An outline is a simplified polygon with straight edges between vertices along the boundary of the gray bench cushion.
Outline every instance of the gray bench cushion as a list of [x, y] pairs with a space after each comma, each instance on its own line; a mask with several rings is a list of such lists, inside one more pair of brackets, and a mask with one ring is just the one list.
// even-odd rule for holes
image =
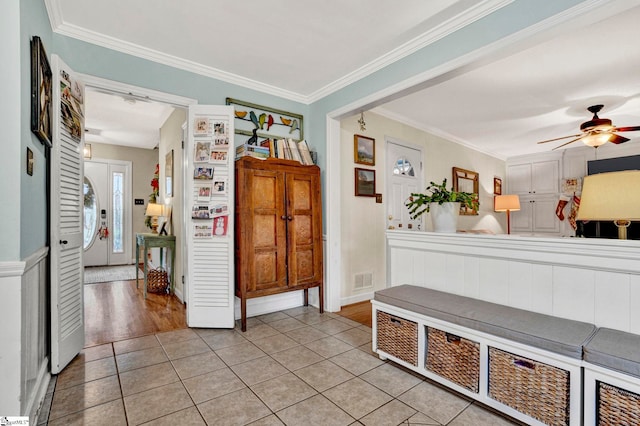
[[582, 347], [597, 329], [591, 324], [532, 312], [467, 297], [411, 285], [402, 285], [375, 292], [373, 299], [414, 312], [517, 342], [540, 348], [572, 358], [582, 359]]
[[640, 377], [640, 335], [633, 334], [626, 332], [605, 328], [600, 328], [588, 344], [584, 347], [584, 360], [590, 363], [638, 377]]

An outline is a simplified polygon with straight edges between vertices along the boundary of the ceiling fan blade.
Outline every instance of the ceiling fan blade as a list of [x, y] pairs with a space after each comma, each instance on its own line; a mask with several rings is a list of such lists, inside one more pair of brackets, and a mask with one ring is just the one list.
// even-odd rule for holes
[[581, 139], [583, 136], [584, 135], [579, 135], [581, 136], [570, 141], [558, 146], [553, 148], [552, 150], [555, 150], [560, 148], [577, 141]]
[[612, 134], [612, 135], [609, 140], [609, 142], [616, 144], [620, 144], [629, 141], [630, 139], [620, 136], [616, 134]]
[[550, 139], [538, 142], [537, 143], [537, 144], [541, 144], [551, 142], [560, 140], [568, 138], [580, 136], [582, 137], [583, 136], [582, 132], [581, 134], [572, 135], [560, 137], [558, 138]]
[[637, 131], [640, 130], [640, 126], [632, 126], [628, 127], [619, 127], [612, 129], [612, 131], [619, 132]]

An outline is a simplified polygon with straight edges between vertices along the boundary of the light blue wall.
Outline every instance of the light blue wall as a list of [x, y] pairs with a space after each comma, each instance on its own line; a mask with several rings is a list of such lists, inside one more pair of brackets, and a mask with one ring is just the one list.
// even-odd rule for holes
[[[14, 259], [17, 249], [22, 259], [46, 244], [45, 187], [44, 148], [30, 131], [29, 70], [29, 37], [34, 34], [42, 37], [49, 54], [56, 53], [76, 71], [139, 86], [193, 98], [204, 104], [224, 104], [226, 96], [303, 114], [305, 118], [305, 135], [319, 155], [319, 165], [324, 171], [326, 162], [326, 139], [325, 118], [327, 113], [425, 71], [484, 46], [556, 14], [585, 0], [556, 0], [552, 2], [542, 2], [534, 0], [518, 0], [475, 23], [361, 80], [314, 103], [309, 106], [173, 68], [51, 33], [43, 0], [24, 0], [20, 3], [20, 68], [22, 79], [13, 83], [20, 86], [20, 152], [15, 153], [15, 145], [0, 157], [3, 200], [10, 206], [5, 220], [0, 221], [3, 241], [0, 245], [0, 260]], [[33, 150], [36, 158], [36, 170], [33, 177], [26, 177], [24, 166], [27, 145]], [[18, 222], [20, 231], [19, 238], [15, 238]], [[460, 98], [464, 94], [452, 94], [453, 98]], [[19, 0], [9, 0], [14, 6]], [[16, 170], [16, 161], [22, 165]]]

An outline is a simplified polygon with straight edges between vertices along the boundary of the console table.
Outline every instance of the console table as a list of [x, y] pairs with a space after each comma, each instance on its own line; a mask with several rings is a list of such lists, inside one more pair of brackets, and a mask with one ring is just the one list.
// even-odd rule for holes
[[138, 271], [140, 248], [143, 247], [144, 273], [144, 297], [146, 300], [147, 294], [148, 272], [147, 252], [149, 248], [157, 247], [160, 248], [160, 265], [163, 265], [163, 248], [169, 249], [171, 253], [170, 268], [170, 292], [174, 292], [174, 280], [175, 274], [174, 270], [175, 258], [175, 236], [171, 235], [162, 235], [151, 233], [136, 233], [136, 286], [138, 289]]

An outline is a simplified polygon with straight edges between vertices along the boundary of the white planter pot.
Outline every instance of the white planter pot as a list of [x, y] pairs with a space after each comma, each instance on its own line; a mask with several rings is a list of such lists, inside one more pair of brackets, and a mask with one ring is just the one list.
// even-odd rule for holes
[[443, 233], [455, 233], [457, 230], [457, 223], [461, 205], [459, 202], [448, 202], [442, 204], [434, 203], [430, 203], [429, 209], [434, 232]]

